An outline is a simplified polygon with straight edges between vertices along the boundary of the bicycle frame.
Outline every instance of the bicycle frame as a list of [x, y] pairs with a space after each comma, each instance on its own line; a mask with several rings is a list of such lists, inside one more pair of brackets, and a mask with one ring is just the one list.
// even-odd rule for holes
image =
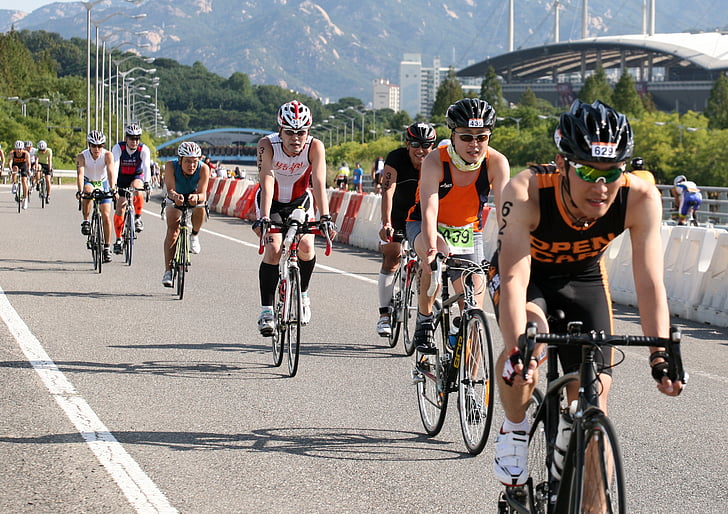
[[[608, 347], [612, 345], [665, 347], [670, 356], [668, 376], [686, 383], [688, 377], [683, 368], [680, 349], [680, 332], [672, 327], [670, 338], [608, 335], [594, 331], [582, 334], [580, 322], [568, 323], [566, 334], [538, 334], [535, 324], [529, 323], [526, 332], [526, 341], [521, 350], [524, 362], [530, 362], [536, 343], [547, 343], [547, 390], [544, 397], [537, 389], [534, 393], [537, 405], [529, 436], [529, 445], [540, 437], [546, 437], [546, 461], [531, 466], [547, 466], [546, 483], [534, 484], [532, 475], [525, 486], [506, 487], [503, 497], [511, 511], [527, 514], [539, 512], [558, 513], [567, 513], [582, 505], [585, 484], [589, 478], [576, 471], [585, 469], [585, 458], [587, 450], [587, 436], [594, 426], [612, 426], [599, 406], [599, 382], [595, 359], [596, 352], [600, 351], [600, 345]], [[558, 479], [550, 472], [556, 442], [563, 390], [573, 381], [580, 381], [576, 411], [564, 460], [562, 476]], [[582, 358], [579, 371], [560, 375], [558, 365], [558, 347], [564, 345], [581, 346]], [[624, 481], [619, 444], [608, 434], [613, 470], [620, 485]], [[626, 511], [626, 500], [620, 490], [617, 498], [620, 513]], [[544, 511], [536, 506], [537, 499], [540, 505], [545, 502], [548, 508]], [[546, 431], [543, 436], [537, 434], [541, 430]]]

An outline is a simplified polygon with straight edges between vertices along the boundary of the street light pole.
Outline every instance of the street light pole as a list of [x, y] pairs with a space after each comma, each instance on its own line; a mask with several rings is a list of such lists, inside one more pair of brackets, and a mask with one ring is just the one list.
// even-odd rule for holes
[[91, 93], [90, 58], [91, 54], [90, 43], [91, 17], [90, 13], [93, 6], [101, 2], [103, 0], [92, 0], [90, 1], [80, 1], [86, 10], [86, 20], [87, 52], [86, 83], [87, 89], [86, 116], [86, 133], [90, 133], [90, 119], [91, 97]]

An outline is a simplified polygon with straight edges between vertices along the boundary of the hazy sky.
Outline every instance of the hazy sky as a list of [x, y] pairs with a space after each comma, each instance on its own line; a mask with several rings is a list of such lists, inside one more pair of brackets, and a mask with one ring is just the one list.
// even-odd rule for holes
[[[52, 0], [0, 0], [0, 9], [17, 10], [27, 12], [29, 13], [41, 6], [54, 3]], [[74, 2], [78, 0], [55, 0], [55, 2], [64, 3]]]

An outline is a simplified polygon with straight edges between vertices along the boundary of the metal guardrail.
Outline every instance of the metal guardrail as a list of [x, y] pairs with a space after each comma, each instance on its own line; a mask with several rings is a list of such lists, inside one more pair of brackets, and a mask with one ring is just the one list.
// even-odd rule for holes
[[[728, 225], [728, 188], [724, 187], [703, 186], [699, 186], [703, 197], [702, 203], [700, 208], [697, 212], [697, 218], [701, 225], [707, 222], [716, 225]], [[667, 185], [656, 185], [662, 194], [663, 216], [663, 220], [671, 220], [677, 213], [672, 195], [672, 190], [673, 186]]]

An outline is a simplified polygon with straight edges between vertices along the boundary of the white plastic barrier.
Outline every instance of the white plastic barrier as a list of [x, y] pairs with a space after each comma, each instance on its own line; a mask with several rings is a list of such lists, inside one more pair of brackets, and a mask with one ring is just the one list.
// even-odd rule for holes
[[621, 234], [611, 242], [607, 248], [604, 258], [607, 271], [608, 281], [611, 296], [613, 301], [622, 304], [636, 306], [637, 304], [632, 266], [632, 250], [629, 229]]
[[234, 190], [230, 198], [229, 204], [222, 214], [229, 216], [235, 216], [234, 212], [237, 204], [240, 199], [243, 195], [247, 189], [252, 183], [252, 181], [247, 179], [234, 179], [231, 186]]
[[351, 245], [377, 251], [379, 248], [379, 231], [381, 223], [381, 196], [372, 194], [369, 194], [363, 197], [361, 206], [353, 229], [349, 241]]
[[671, 238], [666, 251], [665, 272], [665, 282], [671, 314], [686, 318], [693, 319], [701, 294], [702, 278], [708, 267], [719, 233], [714, 229], [678, 226], [673, 228], [673, 233], [678, 232], [677, 236]]
[[718, 236], [709, 264], [702, 278], [700, 292], [695, 311], [696, 320], [728, 328], [728, 232], [722, 232]]

